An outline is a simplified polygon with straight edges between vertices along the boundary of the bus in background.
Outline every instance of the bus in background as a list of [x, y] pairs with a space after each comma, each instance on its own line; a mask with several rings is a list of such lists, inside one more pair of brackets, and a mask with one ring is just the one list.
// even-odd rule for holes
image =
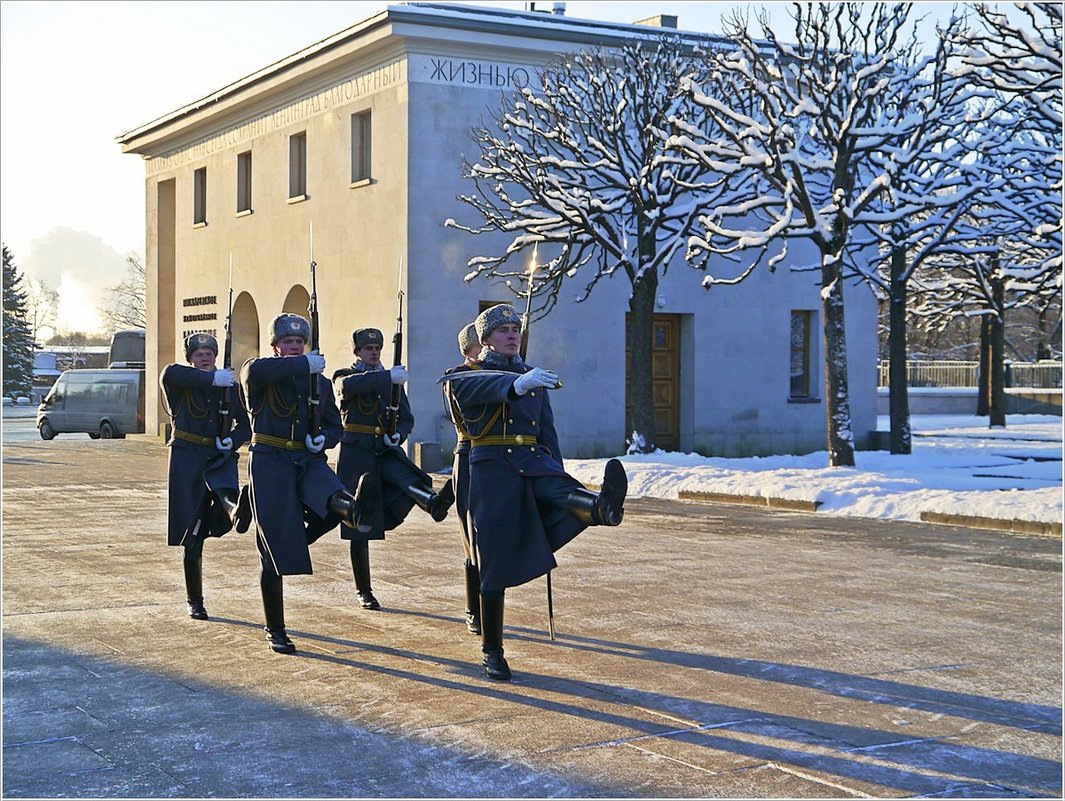
[[146, 365], [145, 355], [146, 351], [145, 340], [145, 329], [132, 329], [114, 332], [110, 343], [108, 368], [123, 368], [144, 369]]
[[145, 383], [143, 369], [108, 368], [67, 370], [56, 381], [38, 407], [36, 423], [42, 440], [51, 440], [59, 433], [87, 433], [91, 439], [123, 438], [129, 433], [144, 433]]

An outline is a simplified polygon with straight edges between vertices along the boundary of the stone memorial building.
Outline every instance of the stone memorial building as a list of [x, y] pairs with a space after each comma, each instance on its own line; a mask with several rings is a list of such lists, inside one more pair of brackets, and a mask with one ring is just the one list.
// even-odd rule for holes
[[[537, 68], [575, 48], [617, 45], [648, 32], [647, 24], [675, 25], [675, 18], [661, 17], [630, 25], [569, 18], [560, 2], [549, 13], [415, 2], [388, 9], [118, 138], [123, 151], [141, 156], [146, 166], [148, 302], [147, 375], [182, 357], [182, 339], [193, 331], [224, 332], [230, 269], [233, 289], [234, 364], [271, 351], [265, 337], [270, 319], [282, 310], [307, 314], [311, 258], [317, 263], [317, 293], [327, 374], [352, 362], [351, 329], [373, 325], [392, 338], [400, 287], [405, 292], [405, 360], [410, 370], [414, 454], [428, 457], [455, 444], [435, 380], [459, 360], [455, 333], [489, 303], [515, 300], [509, 288], [480, 278], [466, 284], [467, 259], [500, 248], [503, 241], [444, 227], [447, 218], [476, 222], [456, 196], [473, 188], [461, 175], [462, 157], [477, 158], [469, 130], [498, 108], [501, 93], [530, 83]], [[820, 299], [817, 273], [758, 270], [742, 285], [704, 292], [700, 274], [678, 260], [662, 279], [656, 305], [654, 367], [659, 447], [729, 456], [824, 450], [826, 438]], [[587, 301], [577, 304], [575, 285], [533, 330], [529, 362], [559, 371], [565, 383], [552, 399], [566, 458], [620, 454], [626, 444], [626, 316], [631, 285], [621, 276], [601, 283]], [[852, 418], [859, 448], [876, 426], [876, 305], [868, 289], [846, 287]], [[155, 381], [148, 380], [146, 418], [149, 433], [165, 422]]]

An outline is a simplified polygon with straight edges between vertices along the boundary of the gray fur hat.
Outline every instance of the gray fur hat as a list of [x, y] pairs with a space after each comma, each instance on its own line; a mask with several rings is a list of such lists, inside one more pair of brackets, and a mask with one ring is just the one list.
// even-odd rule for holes
[[352, 332], [353, 350], [356, 354], [362, 348], [366, 346], [375, 344], [383, 347], [384, 341], [382, 332], [378, 329], [374, 328], [360, 328]]
[[193, 352], [201, 348], [210, 348], [217, 356], [219, 352], [219, 348], [217, 340], [214, 336], [206, 333], [195, 333], [188, 336], [185, 340], [184, 344], [186, 360], [188, 360]]
[[307, 319], [299, 315], [291, 313], [281, 313], [273, 318], [270, 324], [270, 345], [275, 345], [278, 340], [286, 336], [294, 335], [302, 337], [305, 343], [310, 342], [310, 325]]
[[458, 335], [458, 343], [461, 354], [465, 356], [470, 349], [479, 342], [477, 335], [476, 323], [470, 323], [461, 330]]
[[508, 304], [498, 304], [483, 311], [475, 320], [476, 331], [478, 339], [482, 342], [498, 327], [505, 324], [516, 324], [521, 327], [521, 318], [513, 307]]

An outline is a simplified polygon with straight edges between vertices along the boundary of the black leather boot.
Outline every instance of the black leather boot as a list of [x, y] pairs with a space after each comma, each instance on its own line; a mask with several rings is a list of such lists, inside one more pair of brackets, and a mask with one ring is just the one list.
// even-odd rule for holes
[[226, 533], [234, 527], [239, 508], [239, 491], [233, 488], [223, 488], [215, 491], [215, 496], [222, 513], [220, 517], [229, 524], [224, 526], [225, 531], [219, 531], [218, 535]]
[[617, 526], [623, 521], [623, 504], [627, 494], [627, 476], [619, 460], [612, 459], [606, 465], [601, 490], [598, 494], [583, 488], [574, 489], [567, 498], [567, 510], [587, 525], [592, 526], [596, 525]]
[[283, 582], [281, 576], [268, 574], [264, 571], [261, 577], [261, 587], [266, 623], [264, 630], [271, 648], [275, 653], [290, 654], [295, 652], [295, 646], [288, 636], [285, 627], [283, 597]]
[[364, 534], [370, 532], [373, 527], [373, 519], [376, 509], [378, 500], [374, 482], [368, 473], [360, 477], [354, 496], [343, 490], [333, 493], [328, 502], [328, 507], [330, 511], [338, 515], [345, 524]]
[[482, 650], [484, 654], [482, 666], [488, 678], [501, 681], [508, 681], [513, 677], [510, 668], [504, 657], [502, 638], [504, 607], [504, 594], [500, 592], [499, 596], [489, 597], [481, 596]]
[[413, 499], [418, 506], [429, 514], [435, 522], [440, 522], [445, 519], [450, 508], [456, 502], [452, 482], [448, 481], [438, 493], [428, 491], [416, 486], [410, 486], [406, 488], [406, 494]]
[[465, 620], [467, 631], [471, 634], [478, 635], [482, 633], [480, 607], [480, 579], [478, 567], [468, 560], [465, 565], [465, 577], [466, 597]]
[[239, 533], [244, 533], [248, 531], [253, 518], [252, 507], [250, 495], [250, 485], [245, 485], [240, 491], [237, 503], [237, 507], [233, 515], [233, 519], [234, 529]]
[[203, 604], [202, 589], [202, 558], [191, 559], [185, 558], [183, 562], [187, 601], [187, 608], [189, 617], [198, 620], [208, 620], [208, 614]]
[[368, 548], [368, 540], [352, 540], [350, 547], [351, 562], [357, 590], [357, 596], [361, 607], [370, 610], [377, 610], [381, 608], [380, 604], [373, 594], [370, 579], [370, 570]]
[[596, 502], [596, 516], [600, 525], [613, 526], [620, 525], [623, 519], [623, 505], [627, 495], [627, 475], [621, 462], [616, 459], [611, 459], [606, 464], [600, 493]]

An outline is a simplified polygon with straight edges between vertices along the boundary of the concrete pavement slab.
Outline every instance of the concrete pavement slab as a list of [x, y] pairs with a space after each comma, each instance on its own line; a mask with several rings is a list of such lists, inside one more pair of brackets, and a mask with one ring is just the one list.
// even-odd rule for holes
[[454, 521], [436, 525], [418, 513], [383, 542], [370, 544], [375, 592], [386, 608], [374, 613], [356, 607], [347, 546], [334, 533], [312, 546], [315, 574], [285, 579], [286, 613], [297, 654], [273, 655], [264, 641], [253, 539], [234, 534], [206, 543], [203, 578], [209, 622], [185, 616], [180, 549], [165, 546], [165, 449], [149, 441], [58, 440], [5, 446], [3, 537], [4, 795], [12, 797], [691, 797], [1053, 797], [1061, 794], [1061, 542], [989, 531], [876, 521], [826, 519], [791, 511], [633, 500], [620, 529], [589, 529], [561, 552], [554, 581], [557, 639], [548, 638], [543, 580], [508, 591], [505, 642], [515, 681], [492, 683], [479, 671], [479, 642], [463, 628], [462, 551]]

